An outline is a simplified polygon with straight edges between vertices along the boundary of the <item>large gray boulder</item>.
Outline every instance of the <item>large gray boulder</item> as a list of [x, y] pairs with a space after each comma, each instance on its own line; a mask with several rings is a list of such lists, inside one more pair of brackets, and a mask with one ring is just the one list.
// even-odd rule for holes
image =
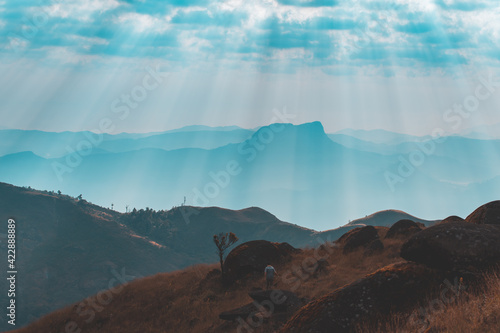
[[386, 238], [409, 237], [422, 230], [422, 229], [418, 224], [413, 221], [406, 219], [404, 219], [397, 222], [393, 225], [391, 226], [386, 235], [385, 238]]
[[275, 243], [263, 240], [258, 240], [254, 241], [250, 241], [242, 244], [233, 249], [228, 255], [224, 262], [224, 270], [227, 281], [231, 282], [242, 278], [249, 274], [256, 273], [263, 274], [265, 267], [269, 264], [276, 265], [280, 263], [285, 259], [298, 250], [286, 243]]
[[466, 218], [466, 222], [477, 224], [489, 224], [500, 225], [500, 201], [493, 201], [482, 206], [478, 208]]
[[307, 304], [297, 311], [294, 315], [282, 328], [280, 333], [334, 333], [353, 332], [356, 325], [364, 321], [376, 320], [394, 313], [408, 311], [421, 301], [425, 300], [430, 294], [439, 292], [439, 287], [447, 278], [446, 274], [441, 271], [435, 270], [416, 263], [400, 263], [385, 267], [347, 286], [336, 290], [329, 294]]
[[454, 216], [450, 216], [439, 222], [439, 224], [453, 223], [462, 222], [466, 222], [463, 218], [456, 216], [452, 215]]
[[496, 264], [500, 263], [500, 226], [494, 225], [478, 224], [474, 224], [466, 222], [451, 222], [434, 226], [420, 232], [411, 237], [401, 248], [401, 257], [408, 260], [423, 264], [434, 268], [450, 270], [468, 270], [471, 268], [480, 269], [484, 269]]
[[362, 247], [367, 247], [372, 241], [380, 239], [376, 227], [370, 226], [363, 227], [357, 228], [350, 231], [339, 239], [337, 242], [343, 244], [343, 253], [346, 254], [354, 251]]

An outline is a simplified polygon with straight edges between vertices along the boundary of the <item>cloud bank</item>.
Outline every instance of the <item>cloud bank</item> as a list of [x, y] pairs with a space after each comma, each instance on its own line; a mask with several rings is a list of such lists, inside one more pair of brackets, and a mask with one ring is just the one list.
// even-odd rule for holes
[[25, 0], [3, 1], [0, 13], [0, 57], [7, 59], [29, 58], [57, 65], [89, 63], [105, 63], [111, 59], [158, 59], [180, 67], [196, 67], [207, 60], [214, 66], [247, 68], [259, 71], [285, 70], [294, 71], [302, 67], [319, 67], [326, 73], [349, 73], [367, 67], [383, 67], [382, 75], [391, 75], [389, 68], [410, 69], [424, 74], [430, 70], [439, 69], [449, 72], [459, 71], [462, 66], [498, 66], [500, 59], [500, 7], [496, 1], [411, 0], [370, 1], [312, 0], [258, 0], [254, 1], [234, 0], [219, 1], [205, 0], [93, 0], [84, 2], [73, 0], [47, 0], [37, 3]]

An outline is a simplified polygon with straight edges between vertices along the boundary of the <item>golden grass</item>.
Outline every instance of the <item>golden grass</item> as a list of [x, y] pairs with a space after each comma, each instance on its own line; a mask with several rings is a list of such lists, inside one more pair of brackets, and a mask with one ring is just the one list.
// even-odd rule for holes
[[467, 286], [466, 290], [456, 297], [453, 297], [453, 301], [440, 303], [442, 305], [431, 308], [433, 300], [429, 300], [427, 306], [415, 308], [412, 312], [404, 314], [396, 314], [389, 318], [385, 318], [380, 321], [377, 327], [367, 324], [358, 326], [357, 332], [392, 333], [411, 333], [415, 332], [436, 333], [496, 333], [500, 332], [500, 281], [499, 270], [485, 273], [480, 286]]
[[[264, 274], [256, 274], [229, 286], [224, 286], [217, 275], [207, 278], [207, 274], [217, 268], [217, 264], [211, 265], [197, 265], [181, 271], [159, 274], [131, 282], [120, 291], [113, 295], [113, 299], [99, 311], [94, 311], [95, 317], [89, 320], [89, 316], [82, 316], [77, 310], [79, 303], [55, 312], [16, 332], [21, 333], [41, 332], [64, 333], [88, 333], [107, 332], [138, 333], [191, 332], [195, 333], [208, 332], [236, 332], [237, 324], [223, 321], [218, 318], [219, 313], [240, 307], [252, 301], [248, 294], [252, 289], [265, 287]], [[369, 274], [382, 267], [402, 260], [399, 256], [399, 250], [403, 240], [389, 239], [384, 241], [385, 249], [380, 253], [366, 258], [361, 250], [343, 256], [341, 249], [328, 247], [328, 251], [315, 249], [306, 249], [296, 254], [287, 262], [273, 263], [277, 270], [276, 288], [294, 291], [297, 295], [311, 300], [320, 297]], [[479, 296], [468, 293], [453, 303], [446, 305], [444, 311], [431, 313], [426, 319], [426, 324], [417, 326], [409, 324], [408, 315], [399, 315], [384, 319], [377, 329], [360, 327], [360, 332], [423, 332], [430, 327], [436, 332], [499, 332], [500, 322], [500, 282], [497, 274], [491, 274], [486, 277], [488, 289]], [[314, 259], [324, 258], [330, 263], [326, 271], [313, 276]], [[271, 323], [254, 329], [254, 333], [269, 333], [275, 331], [280, 323]], [[75, 325], [72, 330], [67, 330], [66, 326], [73, 321]]]
[[[210, 271], [219, 267], [216, 263], [212, 265], [198, 265], [176, 272], [159, 274], [131, 282], [120, 292], [113, 295], [111, 302], [94, 312], [96, 317], [89, 320], [89, 315], [83, 316], [77, 310], [79, 303], [50, 314], [25, 328], [19, 329], [17, 333], [45, 332], [64, 333], [69, 322], [74, 322], [77, 327], [74, 332], [96, 333], [101, 332], [194, 332], [206, 332], [235, 331], [235, 324], [223, 321], [218, 318], [219, 313], [237, 308], [251, 302], [248, 292], [256, 288], [265, 288], [264, 274], [256, 274], [229, 286], [223, 286], [219, 277], [205, 278]], [[277, 270], [276, 288], [294, 291], [300, 297], [314, 299], [352, 282], [384, 266], [401, 260], [398, 253], [402, 240], [383, 240], [387, 248], [382, 252], [370, 257], [364, 257], [362, 249], [343, 256], [341, 249], [328, 247], [327, 250], [307, 249], [293, 255], [290, 260], [280, 263], [273, 263]], [[324, 258], [330, 263], [326, 271], [315, 276], [311, 273], [317, 259]], [[253, 332], [273, 332], [271, 325], [264, 325]]]
[[485, 275], [484, 280], [485, 282], [483, 290], [477, 293], [467, 292], [455, 302], [450, 304], [441, 312], [432, 313], [429, 317], [429, 327], [436, 332], [458, 333], [481, 332], [500, 332], [500, 280], [497, 272], [493, 272]]

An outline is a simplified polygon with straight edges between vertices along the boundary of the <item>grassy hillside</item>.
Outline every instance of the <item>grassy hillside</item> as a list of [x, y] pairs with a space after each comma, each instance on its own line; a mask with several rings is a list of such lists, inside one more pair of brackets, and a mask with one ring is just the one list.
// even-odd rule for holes
[[[247, 293], [265, 287], [264, 274], [258, 273], [247, 276], [231, 285], [222, 281], [218, 264], [204, 264], [169, 273], [162, 273], [126, 282], [92, 296], [52, 313], [25, 327], [11, 332], [20, 333], [49, 332], [119, 332], [128, 333], [151, 332], [249, 332], [240, 321], [231, 322], [219, 319], [220, 313], [235, 309], [253, 301]], [[368, 253], [363, 248], [347, 254], [337, 243], [327, 243], [315, 248], [308, 247], [292, 254], [290, 258], [272, 263], [279, 273], [274, 288], [292, 291], [305, 303], [323, 296], [361, 279], [379, 269], [391, 264], [406, 261], [400, 257], [401, 245], [406, 241], [406, 237], [384, 239], [388, 228], [375, 227], [384, 246], [383, 250]], [[438, 304], [432, 296], [409, 311], [359, 325], [355, 328], [356, 332], [496, 332], [500, 326], [500, 282], [498, 269], [493, 269], [483, 274], [480, 284], [467, 285], [448, 302]], [[269, 333], [279, 330], [290, 316], [283, 314], [276, 314], [269, 318], [265, 317], [256, 321], [250, 332]], [[314, 273], [318, 257], [326, 258], [328, 265], [325, 271]]]
[[[64, 332], [66, 323], [73, 322], [86, 333], [109, 332], [163, 332], [236, 332], [238, 323], [224, 322], [218, 318], [219, 313], [239, 307], [252, 301], [247, 293], [253, 289], [266, 287], [262, 274], [255, 275], [229, 286], [222, 284], [219, 275], [213, 271], [218, 265], [196, 265], [181, 271], [159, 274], [130, 282], [122, 290], [112, 293], [112, 298], [107, 305], [102, 304], [94, 311], [95, 317], [87, 314], [81, 315], [91, 302], [86, 300], [53, 313], [25, 328], [15, 331], [19, 333], [44, 332]], [[326, 257], [330, 265], [325, 273], [321, 273], [314, 277], [310, 272], [308, 261], [318, 250], [310, 248], [296, 254], [288, 261], [274, 264], [280, 277], [275, 284], [277, 288], [292, 290], [299, 296], [309, 300], [319, 297], [333, 290], [352, 282], [381, 267], [402, 260], [398, 254], [402, 240], [384, 240], [386, 250], [373, 256], [365, 257], [362, 251], [357, 251], [345, 256], [339, 248], [332, 248], [332, 253]], [[272, 332], [282, 323], [277, 320], [261, 326], [253, 332]], [[380, 233], [382, 238], [386, 230], [381, 228]], [[99, 296], [93, 298], [95, 303]]]
[[[13, 187], [2, 183], [0, 189], [0, 219], [5, 222], [9, 218], [16, 219], [18, 285], [22, 286], [17, 296], [19, 307], [18, 323], [23, 324], [49, 312], [108, 287], [108, 283], [115, 273], [125, 269], [130, 276], [146, 276], [160, 271], [173, 270], [182, 262], [193, 259], [174, 252], [165, 246], [161, 246], [144, 237], [138, 235], [125, 226], [115, 222], [116, 213], [96, 207], [70, 197]], [[2, 318], [0, 323], [5, 330], [5, 318]], [[6, 280], [2, 279], [0, 286], [5, 287]]]
[[[17, 263], [20, 271], [19, 284], [23, 286], [18, 295], [19, 305], [18, 324], [24, 325], [48, 313], [107, 288], [110, 280], [125, 269], [129, 279], [177, 270], [199, 263], [210, 263], [218, 261], [211, 235], [233, 230], [240, 239], [239, 244], [251, 240], [262, 239], [277, 242], [287, 242], [296, 247], [315, 246], [326, 241], [334, 241], [356, 226], [352, 225], [322, 232], [316, 231], [281, 221], [265, 210], [254, 207], [236, 211], [219, 208], [179, 207], [166, 211], [155, 211], [149, 208], [137, 210], [124, 214], [61, 194], [17, 187], [0, 182], [0, 219], [14, 218], [17, 222], [18, 254]], [[8, 328], [5, 318], [0, 318], [0, 330]], [[6, 281], [1, 280], [0, 287], [6, 286]]]
[[[259, 208], [251, 208], [235, 211], [218, 208], [204, 208], [180, 207], [167, 211], [140, 210], [124, 214], [61, 194], [17, 187], [0, 182], [0, 219], [4, 221], [13, 217], [17, 223], [17, 263], [19, 271], [19, 285], [23, 286], [18, 295], [19, 305], [18, 324], [23, 325], [53, 311], [108, 287], [109, 282], [117, 273], [125, 269], [129, 276], [138, 277], [177, 270], [198, 263], [208, 263], [218, 261], [211, 235], [233, 229], [240, 237], [240, 243], [256, 239], [266, 239], [272, 241], [289, 241], [295, 246], [316, 243], [319, 236], [334, 240], [347, 230], [333, 230], [324, 235], [311, 230], [280, 221], [273, 215]], [[0, 330], [8, 329], [6, 318], [0, 316]], [[4, 237], [0, 234], [0, 247], [5, 248], [6, 244]], [[5, 288], [7, 282], [3, 278], [0, 282], [0, 287]]]

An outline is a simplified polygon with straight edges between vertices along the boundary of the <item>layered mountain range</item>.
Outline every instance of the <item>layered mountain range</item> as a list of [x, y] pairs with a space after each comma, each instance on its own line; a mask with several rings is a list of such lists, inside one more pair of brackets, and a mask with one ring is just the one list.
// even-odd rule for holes
[[182, 203], [195, 206], [218, 206], [236, 210], [256, 206], [273, 212], [280, 219], [319, 230], [329, 229], [343, 225], [349, 221], [378, 211], [395, 208], [429, 219], [443, 218], [451, 214], [465, 215], [474, 207], [497, 198], [500, 193], [500, 140], [484, 140], [455, 136], [443, 138], [418, 137], [383, 131], [357, 131], [349, 130], [327, 135], [321, 123], [315, 122], [301, 125], [277, 124], [250, 130], [233, 127], [215, 128], [196, 126], [163, 133], [102, 135], [89, 132], [73, 132], [51, 133], [34, 131], [1, 130], [0, 139], [0, 181], [17, 185], [62, 192], [75, 196], [82, 194], [85, 200], [121, 211], [134, 208], [169, 209]]

